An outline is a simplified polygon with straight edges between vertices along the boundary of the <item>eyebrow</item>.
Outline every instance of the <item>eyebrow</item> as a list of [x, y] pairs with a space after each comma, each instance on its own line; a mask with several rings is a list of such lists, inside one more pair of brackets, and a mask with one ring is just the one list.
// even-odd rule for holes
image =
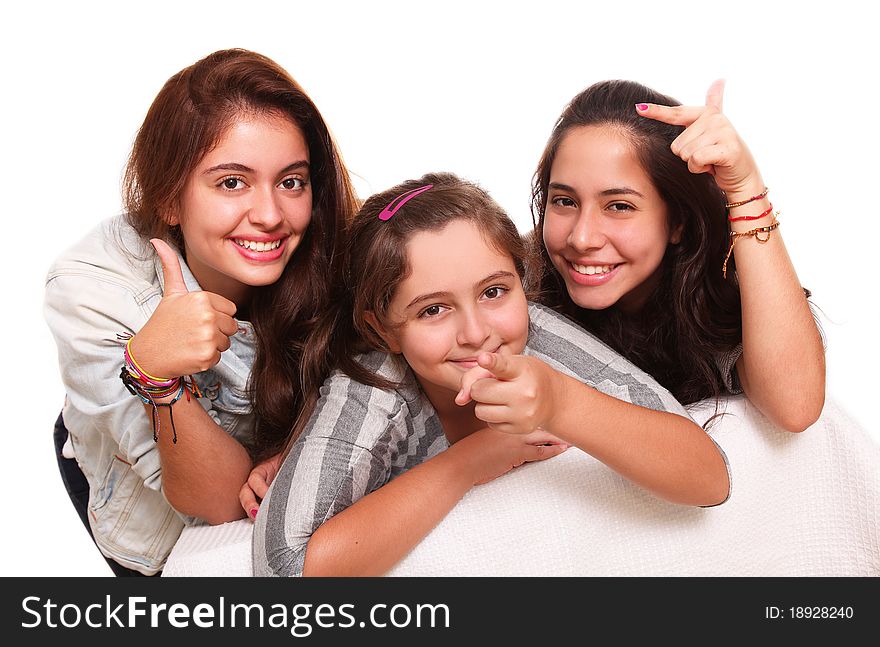
[[552, 182], [548, 184], [548, 189], [558, 190], [567, 192], [576, 193], [573, 187], [568, 185], [556, 182]]
[[[449, 295], [449, 292], [440, 291], [421, 295], [414, 298], [403, 310], [407, 310], [419, 303], [444, 297]], [[503, 270], [499, 270], [474, 283], [475, 287], [491, 282], [505, 278], [517, 278], [513, 273]]]
[[[599, 196], [626, 195], [631, 195], [644, 198], [643, 194], [636, 190], [628, 187], [613, 187], [615, 188], [606, 189], [598, 193]], [[553, 182], [548, 185], [548, 189], [552, 189], [572, 193], [578, 193], [573, 187], [561, 183]]]
[[623, 195], [631, 195], [644, 198], [643, 194], [639, 192], [634, 189], [627, 187], [616, 187], [601, 191], [599, 194], [600, 196]]
[[[216, 165], [204, 170], [203, 175], [208, 175], [218, 171], [233, 171], [243, 173], [255, 173], [254, 169], [242, 164], [234, 162], [229, 162]], [[305, 160], [299, 160], [288, 165], [279, 172], [279, 176], [294, 170], [302, 168], [309, 169], [309, 162]]]

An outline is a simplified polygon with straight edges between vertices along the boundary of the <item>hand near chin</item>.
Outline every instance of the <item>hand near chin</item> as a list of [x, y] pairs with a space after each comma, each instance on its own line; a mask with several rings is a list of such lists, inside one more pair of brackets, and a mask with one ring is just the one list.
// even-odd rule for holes
[[164, 282], [163, 298], [145, 325], [131, 340], [132, 355], [144, 371], [154, 376], [165, 378], [174, 378], [197, 373], [211, 368], [219, 361], [221, 353], [229, 348], [231, 336], [237, 332], [238, 326], [233, 317], [236, 311], [236, 305], [220, 295], [204, 291], [190, 293], [185, 285], [177, 254], [163, 241], [153, 238], [152, 243], [162, 263]]
[[455, 400], [460, 406], [472, 400], [476, 402], [475, 415], [493, 429], [510, 434], [528, 434], [539, 428], [552, 429], [552, 419], [557, 407], [556, 396], [556, 379], [559, 374], [539, 359], [529, 356], [492, 353], [481, 353], [477, 359], [479, 366], [472, 369], [463, 376], [461, 389]]
[[722, 111], [724, 82], [720, 80], [713, 83], [708, 92], [705, 106], [664, 106], [653, 104], [638, 104], [636, 108], [639, 115], [669, 124], [685, 126], [685, 130], [671, 143], [671, 150], [686, 162], [691, 173], [708, 173], [714, 176], [719, 188], [727, 194], [729, 201], [737, 200], [744, 194], [757, 195], [763, 188], [763, 181], [755, 161], [746, 145]]

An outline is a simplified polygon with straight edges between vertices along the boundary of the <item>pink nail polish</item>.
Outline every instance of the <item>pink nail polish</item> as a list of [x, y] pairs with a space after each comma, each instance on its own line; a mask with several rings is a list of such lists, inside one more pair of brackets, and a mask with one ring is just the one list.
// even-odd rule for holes
[[644, 103], [635, 104], [638, 111], [643, 112], [648, 110], [649, 105]]
[[249, 513], [251, 517], [255, 519], [258, 511], [258, 508], [252, 508]]

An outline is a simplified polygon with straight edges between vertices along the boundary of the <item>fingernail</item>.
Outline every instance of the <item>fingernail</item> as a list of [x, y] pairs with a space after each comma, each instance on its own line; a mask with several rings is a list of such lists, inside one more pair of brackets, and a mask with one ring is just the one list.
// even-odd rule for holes
[[258, 511], [258, 508], [252, 508], [249, 513], [252, 518], [255, 519]]
[[640, 104], [636, 104], [636, 109], [641, 112], [647, 111], [649, 106], [647, 105], [649, 104], [642, 103], [638, 103]]

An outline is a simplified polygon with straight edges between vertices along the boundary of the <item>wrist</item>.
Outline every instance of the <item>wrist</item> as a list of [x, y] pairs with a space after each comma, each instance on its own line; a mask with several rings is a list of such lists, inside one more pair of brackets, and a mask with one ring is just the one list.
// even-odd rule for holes
[[[746, 178], [741, 184], [729, 189], [723, 189], [725, 196], [725, 202], [730, 205], [743, 202], [746, 207], [753, 206], [756, 196], [762, 196], [765, 200], [767, 188], [760, 174]], [[729, 207], [732, 209], [742, 207]]]
[[580, 385], [581, 383], [566, 375], [547, 367], [552, 373], [550, 384], [551, 385], [550, 412], [546, 419], [539, 427], [544, 430], [552, 434], [558, 435], [558, 429], [567, 430], [564, 418], [570, 407], [566, 406], [557, 406], [557, 403], [573, 403], [575, 395], [571, 392], [572, 387], [572, 383]]
[[452, 445], [446, 450], [432, 459], [436, 468], [440, 469], [444, 479], [450, 490], [459, 492], [462, 496], [480, 480], [475, 460], [479, 453], [475, 448], [471, 447], [466, 438]]
[[132, 365], [136, 372], [140, 373], [150, 381], [161, 382], [169, 382], [181, 376], [176, 375], [171, 375], [167, 368], [157, 366], [152, 357], [145, 347], [150, 345], [143, 343], [143, 339], [138, 335], [134, 335], [128, 341], [126, 345], [126, 362]]

